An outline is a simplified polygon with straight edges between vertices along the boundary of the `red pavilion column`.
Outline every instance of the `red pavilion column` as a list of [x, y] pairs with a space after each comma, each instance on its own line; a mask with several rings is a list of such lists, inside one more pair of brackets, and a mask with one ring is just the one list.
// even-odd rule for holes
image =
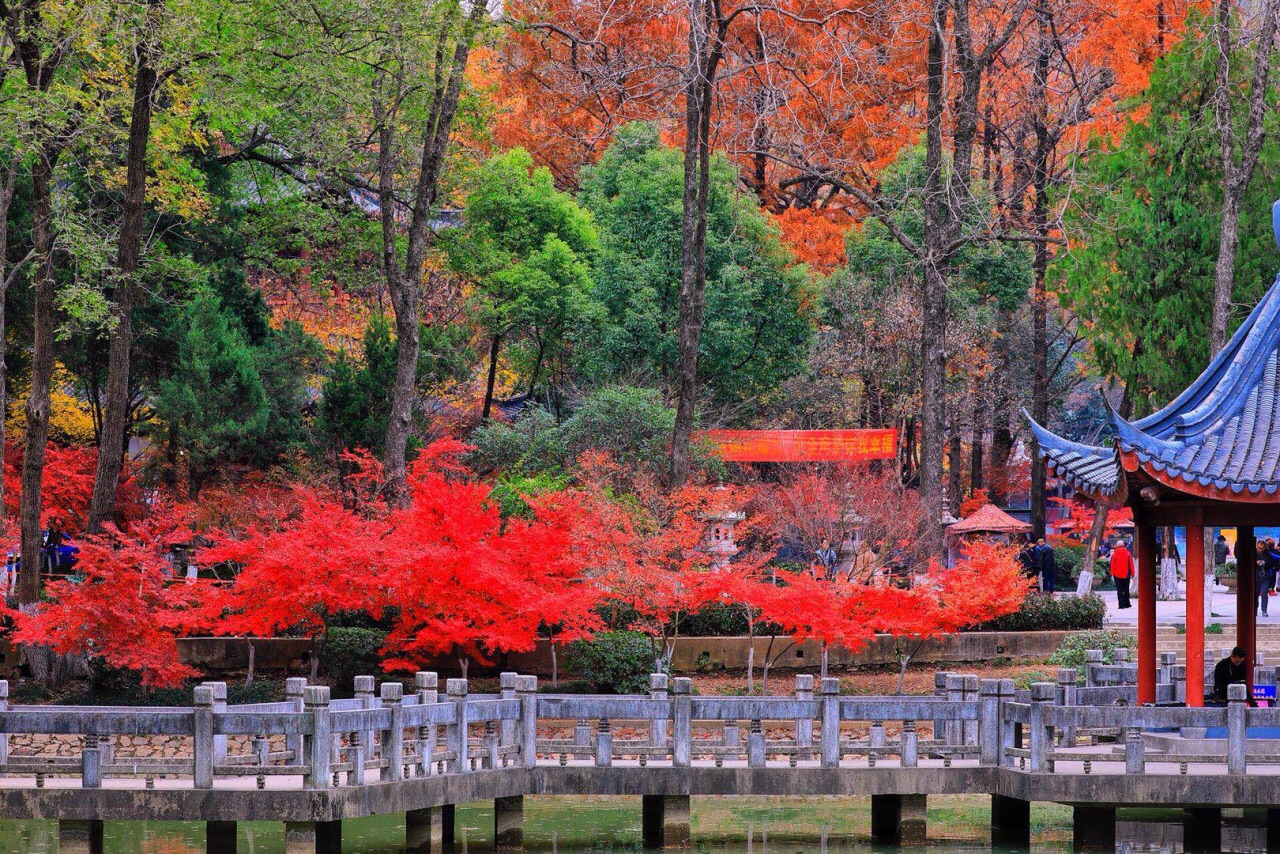
[[1205, 551], [1203, 526], [1189, 524], [1186, 528], [1186, 656], [1186, 703], [1190, 708], [1203, 706], [1204, 694], [1204, 642], [1205, 638], [1204, 609]]
[[1137, 704], [1154, 704], [1156, 700], [1156, 678], [1157, 664], [1156, 641], [1156, 604], [1157, 552], [1154, 526], [1148, 523], [1136, 524], [1135, 535], [1136, 557], [1138, 568], [1138, 621]]
[[1235, 553], [1237, 566], [1237, 603], [1236, 644], [1246, 650], [1246, 670], [1250, 696], [1252, 697], [1253, 673], [1256, 662], [1256, 612], [1258, 608], [1255, 569], [1256, 538], [1253, 526], [1238, 526]]

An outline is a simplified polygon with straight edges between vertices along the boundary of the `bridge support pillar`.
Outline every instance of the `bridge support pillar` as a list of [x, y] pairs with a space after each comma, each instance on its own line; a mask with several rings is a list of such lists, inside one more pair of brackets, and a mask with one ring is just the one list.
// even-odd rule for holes
[[513, 796], [494, 799], [494, 829], [495, 849], [519, 849], [523, 847], [523, 796]]
[[871, 836], [878, 842], [889, 844], [918, 844], [926, 841], [927, 831], [926, 813], [927, 807], [926, 795], [873, 795], [871, 799]]
[[454, 844], [455, 824], [454, 804], [406, 811], [406, 851], [412, 854], [439, 854], [445, 845]]
[[104, 825], [102, 820], [60, 820], [58, 823], [59, 851], [65, 854], [101, 854], [104, 850]]
[[1185, 809], [1183, 824], [1184, 848], [1185, 852], [1218, 852], [1222, 850], [1222, 835], [1221, 810], [1216, 808]]
[[341, 821], [327, 821], [323, 822], [285, 822], [285, 846], [286, 854], [341, 854]]
[[1076, 805], [1073, 811], [1073, 846], [1075, 850], [1097, 850], [1102, 849], [1114, 851], [1116, 836], [1116, 811], [1114, 807]]
[[688, 795], [681, 796], [645, 795], [642, 799], [642, 836], [644, 846], [648, 848], [670, 848], [687, 847], [691, 844], [690, 799]]
[[993, 845], [1022, 848], [1028, 848], [1030, 841], [1030, 802], [1021, 799], [992, 794], [991, 809], [991, 828]]
[[236, 854], [237, 848], [237, 823], [233, 821], [208, 821], [206, 825], [206, 854]]
[[1280, 851], [1280, 809], [1266, 809], [1266, 840], [1265, 844], [1267, 852]]

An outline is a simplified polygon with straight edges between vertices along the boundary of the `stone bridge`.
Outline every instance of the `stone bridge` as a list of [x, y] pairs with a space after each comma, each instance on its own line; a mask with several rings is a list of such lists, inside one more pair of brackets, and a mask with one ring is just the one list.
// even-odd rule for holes
[[[64, 850], [101, 850], [103, 820], [182, 820], [207, 822], [209, 851], [234, 851], [236, 821], [284, 821], [290, 852], [337, 852], [344, 819], [404, 812], [408, 850], [431, 852], [452, 841], [453, 805], [481, 799], [495, 802], [495, 842], [500, 847], [521, 847], [524, 796], [581, 794], [642, 796], [643, 837], [649, 847], [673, 847], [688, 844], [690, 795], [871, 796], [873, 837], [888, 843], [923, 839], [928, 795], [989, 793], [994, 839], [1024, 846], [1029, 840], [1029, 807], [1035, 800], [1075, 805], [1077, 846], [1113, 845], [1116, 806], [1163, 805], [1188, 809], [1188, 846], [1217, 850], [1221, 807], [1267, 808], [1269, 845], [1280, 845], [1280, 743], [1249, 737], [1250, 729], [1280, 727], [1280, 709], [1250, 708], [1239, 685], [1227, 707], [1189, 708], [1179, 705], [1181, 667], [1165, 663], [1157, 690], [1163, 705], [1136, 706], [1131, 667], [1099, 664], [1093, 654], [1081, 687], [1074, 669], [1018, 692], [1011, 681], [939, 673], [934, 697], [841, 696], [839, 680], [797, 676], [792, 696], [734, 697], [694, 695], [690, 679], [653, 675], [648, 696], [542, 695], [535, 677], [503, 674], [498, 695], [470, 695], [466, 680], [449, 679], [442, 694], [434, 673], [419, 673], [409, 696], [400, 682], [357, 677], [355, 699], [331, 700], [329, 688], [289, 679], [284, 702], [228, 706], [223, 682], [198, 686], [192, 707], [146, 708], [8, 706], [6, 683], [0, 683], [0, 819], [57, 819]], [[171, 757], [123, 756], [125, 737], [166, 738], [180, 747]], [[50, 756], [38, 748], [41, 739], [74, 743], [75, 755]]]

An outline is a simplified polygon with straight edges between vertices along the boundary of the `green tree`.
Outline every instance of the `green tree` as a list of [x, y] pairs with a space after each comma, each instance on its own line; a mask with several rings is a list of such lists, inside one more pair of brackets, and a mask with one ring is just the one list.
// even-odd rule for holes
[[271, 408], [252, 348], [247, 344], [238, 325], [229, 321], [216, 296], [202, 293], [186, 308], [188, 320], [172, 376], [161, 382], [155, 411], [167, 434], [171, 455], [184, 457], [191, 499], [197, 499], [201, 488], [229, 464], [255, 459], [258, 447], [271, 422]]
[[[1125, 385], [1137, 416], [1158, 408], [1188, 385], [1209, 359], [1214, 280], [1222, 205], [1221, 154], [1211, 100], [1216, 87], [1212, 38], [1193, 26], [1167, 56], [1158, 61], [1143, 100], [1145, 119], [1130, 122], [1120, 144], [1111, 150], [1099, 143], [1088, 155], [1064, 218], [1073, 247], [1056, 261], [1052, 271], [1062, 301], [1079, 315], [1090, 345], [1090, 358], [1099, 372]], [[1233, 304], [1251, 307], [1271, 280], [1276, 265], [1268, 211], [1280, 173], [1280, 149], [1274, 132], [1275, 110], [1268, 112], [1269, 131], [1243, 201]], [[1248, 89], [1239, 86], [1235, 93], [1243, 105]], [[1238, 104], [1234, 112], [1238, 118], [1248, 110]]]
[[[581, 359], [588, 373], [599, 380], [645, 378], [674, 393], [678, 378], [683, 168], [680, 151], [662, 146], [656, 126], [633, 123], [621, 129], [615, 142], [585, 175], [581, 200], [594, 218], [601, 235], [596, 294], [605, 311], [604, 321]], [[725, 158], [715, 158], [711, 168], [706, 248], [705, 320], [700, 340], [697, 380], [716, 402], [744, 402], [766, 396], [800, 367], [812, 329], [807, 271], [795, 265], [773, 226], [750, 197], [736, 192], [736, 170]]]
[[504, 342], [515, 345], [514, 366], [527, 378], [529, 395], [533, 395], [541, 378], [562, 364], [571, 342], [595, 317], [589, 263], [597, 248], [597, 235], [586, 212], [568, 195], [555, 189], [549, 169], [533, 167], [532, 158], [524, 149], [516, 149], [491, 159], [478, 170], [473, 190], [467, 200], [464, 228], [449, 235], [446, 246], [452, 266], [476, 282], [480, 304], [479, 316], [491, 343], [483, 415], [487, 420], [491, 410], [499, 355]]
[[397, 352], [388, 320], [382, 316], [374, 316], [366, 329], [363, 342], [363, 359], [358, 363], [346, 352], [339, 353], [323, 386], [320, 416], [323, 429], [329, 440], [337, 449], [364, 448], [380, 455], [390, 412], [390, 402], [385, 391], [395, 375]]

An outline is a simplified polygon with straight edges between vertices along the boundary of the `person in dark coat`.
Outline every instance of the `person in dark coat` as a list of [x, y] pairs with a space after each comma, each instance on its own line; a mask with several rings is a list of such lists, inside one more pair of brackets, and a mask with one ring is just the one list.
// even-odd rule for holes
[[1217, 537], [1214, 546], [1214, 554], [1215, 566], [1221, 566], [1225, 564], [1227, 560], [1231, 555], [1231, 550], [1224, 535], [1220, 533]]
[[1227, 702], [1228, 686], [1232, 684], [1247, 684], [1247, 670], [1245, 664], [1247, 653], [1243, 647], [1236, 646], [1228, 657], [1223, 659], [1215, 666], [1213, 676], [1213, 691], [1211, 698], [1212, 702], [1225, 704]]
[[1036, 549], [1037, 562], [1041, 580], [1041, 588], [1044, 593], [1055, 593], [1055, 584], [1056, 562], [1054, 551], [1044, 538], [1039, 538]]

